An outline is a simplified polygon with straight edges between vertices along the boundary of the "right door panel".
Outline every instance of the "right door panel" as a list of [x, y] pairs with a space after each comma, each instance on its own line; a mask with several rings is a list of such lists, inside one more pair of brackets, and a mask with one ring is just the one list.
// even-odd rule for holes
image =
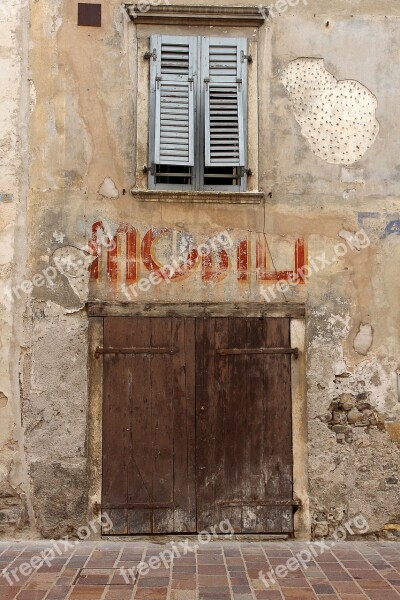
[[196, 471], [197, 493], [197, 531], [208, 529], [228, 518], [236, 533], [288, 533], [293, 531], [293, 508], [290, 504], [293, 498], [292, 420], [291, 401], [291, 357], [287, 354], [262, 354], [262, 348], [290, 348], [290, 320], [285, 318], [196, 318]]

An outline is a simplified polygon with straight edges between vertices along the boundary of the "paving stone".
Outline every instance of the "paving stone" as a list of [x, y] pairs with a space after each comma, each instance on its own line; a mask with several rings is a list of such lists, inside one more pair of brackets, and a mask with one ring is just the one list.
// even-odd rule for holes
[[[51, 564], [24, 577], [17, 571], [19, 580], [17, 585], [9, 585], [5, 577], [0, 578], [0, 600], [168, 600], [274, 600], [400, 600], [400, 543], [360, 542], [335, 545], [333, 550], [319, 555], [301, 568], [289, 570], [286, 561], [307, 550], [307, 545], [299, 542], [269, 543], [259, 542], [230, 544], [216, 543], [200, 548], [198, 553], [176, 557], [171, 566], [151, 570], [134, 581], [126, 582], [120, 574], [119, 567], [134, 568], [144, 557], [156, 556], [169, 546], [115, 541], [77, 545], [72, 552], [56, 558]], [[49, 545], [44, 542], [23, 543], [19, 545], [0, 545], [0, 569], [9, 573], [11, 568], [17, 569]], [[274, 574], [281, 567], [280, 578]], [[260, 571], [264, 576], [264, 580], [260, 579]]]

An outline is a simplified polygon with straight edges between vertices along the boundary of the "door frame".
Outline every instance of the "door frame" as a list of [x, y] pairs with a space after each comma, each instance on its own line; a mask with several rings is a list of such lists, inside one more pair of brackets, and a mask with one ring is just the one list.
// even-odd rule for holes
[[99, 302], [88, 303], [88, 420], [87, 451], [89, 488], [88, 493], [88, 516], [100, 515], [102, 492], [102, 413], [103, 391], [103, 361], [95, 356], [96, 348], [103, 345], [103, 317], [141, 316], [146, 317], [280, 317], [290, 318], [291, 347], [299, 349], [299, 357], [291, 360], [292, 431], [293, 465], [293, 496], [300, 504], [294, 515], [294, 538], [298, 540], [311, 540], [311, 519], [309, 501], [308, 462], [308, 429], [306, 387], [305, 326], [306, 313], [304, 304], [284, 303], [280, 304], [240, 303], [213, 304], [209, 303], [164, 303], [138, 304]]

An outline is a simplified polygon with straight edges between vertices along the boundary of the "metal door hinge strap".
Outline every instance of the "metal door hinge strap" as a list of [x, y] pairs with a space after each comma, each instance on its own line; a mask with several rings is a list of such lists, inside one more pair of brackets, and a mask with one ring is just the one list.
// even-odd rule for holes
[[291, 354], [297, 359], [299, 355], [299, 348], [265, 348], [235, 348], [217, 349], [217, 353], [224, 356], [229, 355], [235, 355], [258, 354]]
[[95, 356], [97, 359], [100, 355], [109, 354], [174, 354], [178, 352], [178, 349], [174, 347], [165, 348], [159, 347], [145, 347], [115, 348], [111, 347], [107, 348], [101, 348], [97, 347], [95, 351]]
[[112, 504], [106, 503], [101, 505], [102, 509], [110, 510], [131, 509], [131, 510], [136, 509], [163, 509], [167, 508], [172, 509], [176, 508], [176, 505], [172, 503], [161, 503], [149, 502], [147, 503], [128, 503]]
[[297, 500], [257, 500], [253, 501], [239, 500], [222, 500], [215, 503], [221, 506], [229, 506], [233, 507], [240, 506], [269, 506], [273, 507], [286, 506], [292, 506], [299, 507], [301, 506], [301, 502]]

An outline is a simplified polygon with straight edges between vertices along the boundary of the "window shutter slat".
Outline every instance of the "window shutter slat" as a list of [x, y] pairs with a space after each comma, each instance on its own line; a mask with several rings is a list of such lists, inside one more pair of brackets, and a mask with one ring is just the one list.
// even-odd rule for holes
[[246, 84], [245, 77], [246, 71], [243, 67], [243, 57], [246, 53], [247, 41], [243, 38], [203, 38], [202, 48], [203, 56], [204, 89], [205, 105], [205, 167], [215, 166], [240, 167], [245, 167], [244, 94], [246, 90]]
[[151, 36], [151, 50], [156, 52], [156, 60], [151, 63], [151, 81], [155, 91], [154, 140], [154, 163], [160, 165], [171, 165], [194, 166], [194, 90], [193, 77], [194, 43], [193, 38], [181, 38], [170, 36]]

